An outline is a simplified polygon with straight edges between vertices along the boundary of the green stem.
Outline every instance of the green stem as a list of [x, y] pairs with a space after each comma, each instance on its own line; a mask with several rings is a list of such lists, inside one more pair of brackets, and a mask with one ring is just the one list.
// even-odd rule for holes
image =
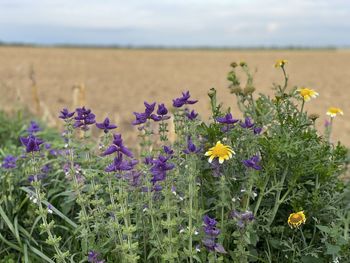
[[189, 189], [188, 187], [189, 193], [189, 242], [188, 246], [190, 255], [190, 263], [194, 262], [193, 261], [193, 253], [192, 236], [193, 231], [192, 228], [192, 217], [193, 209], [192, 205], [193, 201], [193, 184], [192, 186], [193, 177], [192, 179], [193, 176], [191, 172], [190, 176]]
[[287, 166], [282, 176], [282, 178], [280, 182], [280, 187], [277, 192], [275, 200], [275, 203], [270, 220], [269, 221], [268, 226], [272, 226], [271, 225], [273, 222], [278, 210], [280, 205], [286, 197], [289, 192], [289, 188], [288, 190], [285, 194], [282, 199], [280, 199], [281, 193], [282, 192], [285, 180], [288, 170], [288, 166]]
[[282, 68], [284, 76], [285, 81], [283, 89], [281, 91], [282, 95], [283, 95], [287, 87], [288, 83], [288, 77], [285, 70], [284, 66], [280, 67]]
[[305, 237], [301, 228], [301, 226], [299, 229], [301, 233], [302, 238], [304, 246], [304, 249], [307, 248], [307, 245]]
[[47, 213], [44, 209], [42, 205], [40, 187], [41, 183], [36, 178], [37, 170], [34, 153], [33, 152], [32, 156], [34, 180], [33, 185], [35, 189], [35, 192], [37, 201], [39, 208], [39, 213], [40, 217], [42, 220], [44, 227], [45, 230], [48, 235], [50, 241], [51, 241], [54, 248], [58, 256], [58, 259], [62, 260], [62, 262], [66, 262], [64, 258], [63, 254], [56, 242], [56, 238], [53, 235], [50, 229], [50, 227], [47, 221]]
[[122, 234], [120, 230], [120, 226], [118, 218], [115, 218], [117, 216], [116, 213], [116, 205], [114, 197], [113, 192], [112, 182], [110, 177], [109, 175], [107, 179], [108, 185], [108, 189], [110, 200], [112, 207], [112, 213], [114, 214], [114, 222], [116, 223], [117, 227], [117, 233], [119, 241], [119, 243], [121, 246], [123, 242], [122, 235]]
[[265, 192], [265, 190], [269, 181], [270, 177], [270, 174], [268, 174], [265, 179], [264, 184], [261, 190], [260, 191], [259, 195], [254, 211], [254, 216], [256, 216], [259, 208], [261, 204], [261, 202], [264, 196]]
[[305, 103], [305, 100], [303, 99], [301, 108], [300, 113], [300, 117], [302, 117], [304, 107]]

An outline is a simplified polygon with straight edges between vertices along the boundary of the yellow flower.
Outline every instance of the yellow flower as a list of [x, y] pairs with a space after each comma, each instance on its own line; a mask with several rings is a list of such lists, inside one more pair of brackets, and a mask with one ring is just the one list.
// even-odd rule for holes
[[283, 59], [279, 60], [276, 61], [274, 66], [276, 67], [274, 68], [284, 67], [284, 65], [288, 63], [288, 61]]
[[326, 114], [330, 116], [332, 118], [336, 117], [337, 115], [338, 114], [343, 115], [343, 111], [339, 108], [335, 107], [330, 107], [327, 112]]
[[288, 219], [288, 223], [291, 228], [298, 228], [300, 225], [305, 224], [306, 220], [306, 218], [303, 210], [299, 212], [290, 214]]
[[231, 156], [235, 153], [230, 146], [226, 145], [224, 145], [219, 141], [218, 141], [215, 146], [209, 149], [205, 154], [205, 156], [210, 156], [208, 160], [210, 164], [212, 162], [215, 157], [219, 158], [219, 162], [221, 165], [224, 161], [229, 159], [233, 157]]
[[312, 89], [307, 88], [303, 87], [299, 89], [298, 90], [298, 91], [301, 97], [303, 97], [304, 101], [308, 101], [312, 99], [310, 98], [316, 98], [319, 94], [315, 91]]

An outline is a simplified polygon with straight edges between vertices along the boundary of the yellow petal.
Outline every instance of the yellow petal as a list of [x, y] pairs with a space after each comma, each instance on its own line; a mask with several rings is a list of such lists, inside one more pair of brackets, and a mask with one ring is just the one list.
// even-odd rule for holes
[[219, 162], [221, 165], [224, 161], [224, 158], [220, 157], [219, 158]]
[[207, 151], [205, 154], [205, 156], [210, 156], [212, 153], [212, 151]]
[[213, 154], [211, 157], [210, 155], [210, 158], [208, 160], [209, 163], [213, 163], [212, 162], [214, 158]]

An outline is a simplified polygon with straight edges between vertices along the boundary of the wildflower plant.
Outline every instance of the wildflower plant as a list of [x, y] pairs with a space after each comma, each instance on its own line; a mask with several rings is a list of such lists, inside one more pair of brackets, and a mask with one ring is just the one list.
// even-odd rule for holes
[[[329, 141], [330, 131], [321, 136], [315, 128], [316, 117], [304, 110], [304, 102], [317, 103], [317, 92], [309, 88], [288, 87], [287, 60], [279, 60], [274, 66], [283, 73], [284, 83], [272, 86], [276, 93], [271, 97], [261, 94], [256, 95], [253, 76], [246, 62], [232, 63], [228, 77], [230, 93], [234, 95], [241, 113], [233, 112], [217, 101], [216, 90], [212, 88], [208, 94], [212, 113], [209, 121], [202, 121], [195, 109], [196, 102], [187, 91], [173, 100], [172, 104], [144, 102], [144, 112], [134, 112], [135, 121], [131, 122], [139, 134], [139, 147], [124, 140], [117, 127], [108, 117], [101, 119], [83, 105], [74, 111], [63, 109], [58, 116], [64, 124], [63, 134], [54, 136], [35, 122], [22, 128], [19, 143], [1, 150], [1, 186], [4, 194], [0, 198], [0, 253], [4, 258], [33, 262], [243, 262], [340, 262], [350, 258], [349, 208], [350, 192], [348, 183], [339, 177], [346, 169], [347, 149], [339, 143], [335, 144]], [[335, 116], [344, 112], [332, 107], [328, 112], [331, 125]], [[101, 133], [99, 139], [91, 136], [91, 129]], [[168, 140], [173, 132], [177, 135], [174, 141]], [[170, 130], [170, 122], [174, 123], [174, 132]], [[243, 83], [241, 74], [245, 75]]]

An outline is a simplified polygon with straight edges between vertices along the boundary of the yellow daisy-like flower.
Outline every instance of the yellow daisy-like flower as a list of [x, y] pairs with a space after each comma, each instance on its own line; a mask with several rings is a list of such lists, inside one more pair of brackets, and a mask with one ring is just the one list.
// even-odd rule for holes
[[304, 101], [306, 101], [306, 102], [308, 101], [312, 99], [310, 98], [315, 98], [320, 95], [315, 91], [312, 89], [307, 88], [303, 87], [297, 90], [299, 93], [302, 98], [303, 96]]
[[210, 164], [212, 162], [215, 157], [219, 158], [219, 162], [221, 165], [224, 161], [229, 159], [233, 157], [231, 156], [235, 153], [230, 146], [222, 144], [220, 141], [218, 141], [215, 146], [209, 149], [205, 154], [205, 156], [210, 156], [208, 160]]
[[291, 228], [298, 228], [300, 225], [305, 224], [306, 220], [306, 218], [304, 212], [305, 211], [298, 211], [300, 212], [290, 214], [288, 219], [288, 223]]
[[275, 68], [284, 67], [284, 65], [288, 63], [288, 61], [283, 59], [279, 60], [277, 60], [274, 65]]
[[344, 114], [342, 110], [340, 108], [334, 107], [330, 107], [327, 112], [326, 114], [330, 116], [332, 118], [336, 117], [337, 115], [338, 114], [342, 115]]

